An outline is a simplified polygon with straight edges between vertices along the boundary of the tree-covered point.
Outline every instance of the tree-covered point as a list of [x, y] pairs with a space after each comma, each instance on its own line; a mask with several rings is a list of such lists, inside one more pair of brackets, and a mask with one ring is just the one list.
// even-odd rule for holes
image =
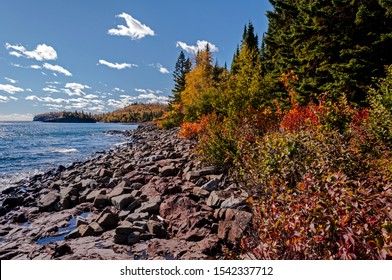
[[33, 121], [52, 122], [74, 123], [94, 123], [97, 121], [91, 113], [80, 112], [74, 111], [76, 112], [69, 112], [63, 111], [65, 112], [52, 112], [41, 114], [34, 116]]
[[116, 110], [112, 112], [101, 114], [95, 115], [96, 120], [100, 122], [111, 122], [134, 123], [138, 123], [152, 121], [156, 119], [161, 117], [167, 109], [168, 105], [159, 103], [134, 103], [122, 109]]

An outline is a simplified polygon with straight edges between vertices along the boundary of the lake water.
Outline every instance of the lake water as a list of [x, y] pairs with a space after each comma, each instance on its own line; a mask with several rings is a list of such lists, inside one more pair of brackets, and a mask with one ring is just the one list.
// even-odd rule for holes
[[55, 168], [59, 165], [65, 165], [70, 164], [75, 161], [83, 161], [97, 152], [107, 151], [126, 141], [125, 137], [121, 135], [108, 135], [106, 132], [110, 130], [127, 130], [136, 129], [136, 125], [111, 124], [101, 123], [86, 124], [64, 123], [20, 122], [0, 122], [0, 190], [8, 187], [11, 183], [46, 170], [50, 168]]

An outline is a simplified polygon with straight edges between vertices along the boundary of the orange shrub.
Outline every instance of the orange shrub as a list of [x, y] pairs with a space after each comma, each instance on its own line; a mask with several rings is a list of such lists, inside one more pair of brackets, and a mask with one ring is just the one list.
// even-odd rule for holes
[[181, 126], [180, 130], [179, 135], [181, 138], [191, 139], [195, 139], [199, 135], [202, 130], [202, 127], [200, 123], [193, 122], [184, 122]]

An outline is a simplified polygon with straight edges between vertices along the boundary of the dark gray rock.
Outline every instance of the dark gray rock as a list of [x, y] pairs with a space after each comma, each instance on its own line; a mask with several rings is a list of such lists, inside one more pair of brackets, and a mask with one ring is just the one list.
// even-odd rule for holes
[[135, 198], [130, 194], [124, 194], [119, 196], [113, 197], [112, 196], [111, 201], [114, 206], [120, 210], [124, 210], [127, 209], [130, 204], [135, 201]]
[[220, 182], [220, 180], [218, 179], [215, 179], [211, 180], [202, 186], [201, 188], [210, 192], [211, 192], [217, 189]]

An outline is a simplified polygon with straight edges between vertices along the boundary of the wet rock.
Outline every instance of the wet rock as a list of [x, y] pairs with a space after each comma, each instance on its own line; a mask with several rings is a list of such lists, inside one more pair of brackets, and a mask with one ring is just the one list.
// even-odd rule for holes
[[13, 209], [18, 206], [21, 206], [23, 203], [23, 198], [21, 197], [11, 196], [13, 197], [8, 197], [4, 199], [3, 204], [3, 206], [9, 209]]

